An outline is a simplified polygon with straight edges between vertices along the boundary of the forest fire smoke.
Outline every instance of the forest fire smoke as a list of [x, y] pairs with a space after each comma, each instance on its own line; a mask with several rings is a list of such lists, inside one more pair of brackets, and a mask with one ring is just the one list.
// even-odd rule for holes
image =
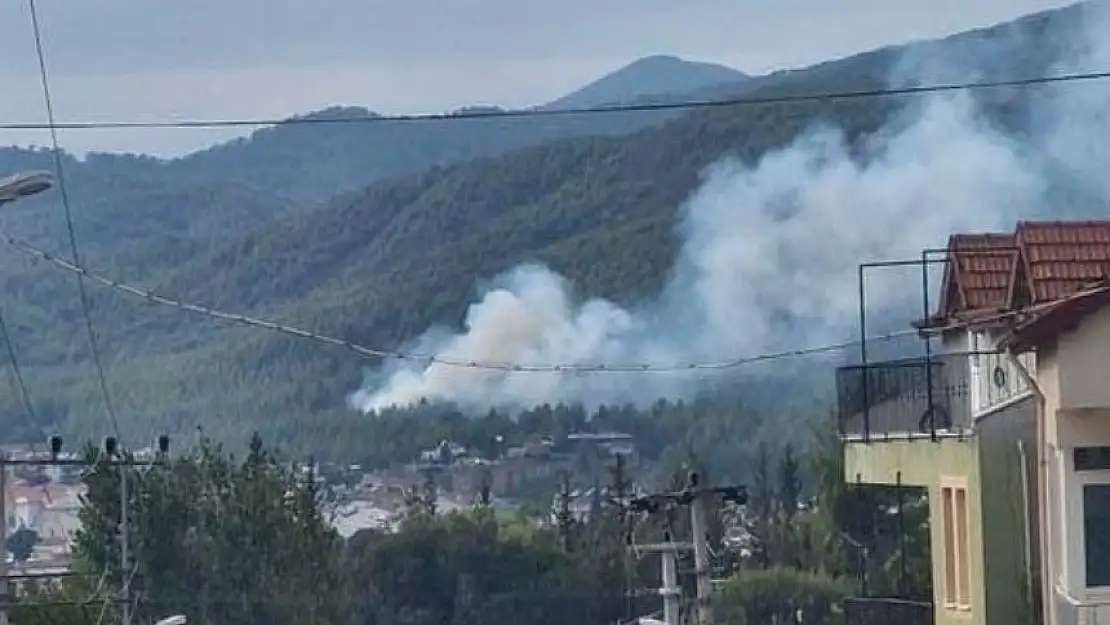
[[[658, 299], [630, 310], [600, 299], [579, 300], [566, 280], [542, 266], [520, 266], [497, 278], [481, 299], [470, 306], [462, 333], [431, 330], [410, 347], [445, 359], [535, 365], [614, 363], [674, 364], [728, 359], [762, 352], [845, 340], [856, 320], [856, 266], [864, 260], [917, 257], [923, 248], [941, 246], [952, 231], [1009, 230], [1016, 219], [1034, 216], [1052, 202], [1064, 171], [1069, 194], [1105, 205], [1110, 191], [1104, 172], [1110, 164], [1109, 148], [1095, 139], [1110, 130], [1104, 111], [1110, 106], [1110, 88], [1104, 85], [1064, 85], [1034, 93], [1030, 132], [1019, 140], [990, 125], [968, 92], [920, 99], [862, 146], [850, 145], [838, 128], [815, 127], [784, 149], [767, 154], [751, 167], [729, 156], [715, 163], [681, 209], [679, 229], [684, 244], [666, 287]], [[420, 402], [449, 402], [471, 411], [526, 407], [546, 402], [647, 403], [661, 397], [683, 398], [716, 380], [705, 372], [572, 374], [480, 370], [437, 364], [419, 368], [404, 362], [387, 362], [349, 399], [353, 407], [368, 412]], [[1058, 74], [1110, 66], [1110, 40], [1092, 36], [1081, 56], [1062, 49]], [[912, 291], [898, 280], [869, 283], [871, 298], [899, 298]], [[1086, 29], [1095, 34], [1106, 21], [1102, 10], [1086, 19]]]

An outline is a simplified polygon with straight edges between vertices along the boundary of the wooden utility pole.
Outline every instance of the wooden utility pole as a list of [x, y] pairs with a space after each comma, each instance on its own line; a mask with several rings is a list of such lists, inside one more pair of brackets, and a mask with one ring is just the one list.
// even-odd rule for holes
[[557, 499], [556, 519], [557, 527], [562, 548], [564, 552], [568, 553], [572, 550], [571, 529], [574, 523], [574, 518], [571, 511], [571, 489], [569, 472], [563, 471], [560, 475], [560, 489]]
[[[610, 487], [607, 503], [615, 508], [617, 512], [617, 521], [622, 537], [626, 544], [631, 544], [632, 538], [632, 526], [630, 522], [633, 518], [627, 512], [627, 504], [631, 489], [631, 484], [626, 475], [625, 454], [616, 454], [615, 465], [611, 470], [612, 483]], [[625, 620], [632, 620], [634, 612], [634, 601], [632, 591], [633, 581], [635, 577], [635, 570], [633, 562], [625, 551], [622, 558], [625, 578], [624, 588], [625, 602]]]
[[7, 605], [10, 601], [8, 577], [9, 573], [7, 555], [7, 534], [8, 536], [6, 503], [7, 497], [7, 452], [0, 449], [0, 542], [4, 543], [0, 553], [3, 557], [0, 563], [0, 601], [4, 604], [0, 609], [0, 625], [8, 625], [8, 612]]
[[[696, 606], [697, 622], [701, 625], [711, 625], [713, 621], [711, 598], [712, 598], [712, 571], [708, 554], [708, 533], [705, 515], [705, 493], [695, 490], [693, 499], [689, 505], [692, 539], [694, 548], [697, 600]], [[692, 479], [691, 488], [697, 489], [696, 481]]]

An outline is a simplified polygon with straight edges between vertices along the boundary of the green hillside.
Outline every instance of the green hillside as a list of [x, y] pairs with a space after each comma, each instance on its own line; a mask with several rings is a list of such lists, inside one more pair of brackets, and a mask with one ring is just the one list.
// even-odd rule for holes
[[[674, 260], [676, 209], [696, 186], [705, 167], [728, 153], [750, 163], [769, 151], [786, 146], [819, 121], [843, 129], [850, 143], [878, 130], [908, 101], [890, 98], [707, 109], [682, 115], [624, 136], [578, 136], [388, 178], [306, 209], [295, 198], [300, 191], [272, 187], [263, 173], [238, 172], [232, 159], [221, 164], [239, 183], [195, 182], [185, 187], [143, 189], [141, 184], [177, 169], [136, 159], [138, 173], [109, 179], [123, 188], [118, 195], [90, 173], [87, 192], [107, 198], [85, 206], [80, 227], [92, 229], [89, 264], [186, 300], [281, 320], [369, 345], [393, 348], [435, 323], [457, 326], [479, 282], [523, 261], [541, 261], [571, 279], [584, 296], [598, 295], [627, 304], [656, 294]], [[229, 328], [201, 318], [94, 289], [94, 313], [107, 357], [109, 376], [127, 427], [143, 434], [163, 429], [187, 431], [199, 424], [218, 436], [257, 429], [281, 442], [326, 454], [337, 447], [337, 425], [367, 419], [345, 408], [345, 395], [358, 386], [366, 362], [334, 348], [249, 329]], [[18, 349], [42, 417], [83, 436], [107, 428], [92, 381], [71, 279], [46, 267], [7, 259], [2, 277]], [[1000, 42], [1022, 41], [1010, 54], [992, 54], [991, 78], [1042, 74], [1059, 52], [1053, 44], [1072, 13], [1057, 13], [910, 49], [966, 55], [982, 44], [997, 53]], [[736, 93], [757, 97], [884, 87], [894, 67], [913, 54], [892, 48], [814, 67], [746, 81]], [[1025, 102], [1012, 91], [985, 95], [983, 105], [999, 124], [1020, 130]], [[169, 219], [177, 206], [227, 206], [227, 210], [189, 216], [176, 223]], [[308, 142], [348, 131], [337, 125], [327, 132], [311, 126], [294, 128]], [[29, 207], [19, 208], [18, 229], [35, 233]], [[139, 198], [155, 212], [148, 221], [128, 205]], [[4, 412], [14, 419], [18, 410], [13, 396], [4, 396]], [[311, 170], [318, 152], [306, 147], [301, 161]], [[391, 172], [420, 168], [411, 162]], [[407, 140], [398, 126], [394, 143]]]
[[[163, 159], [131, 154], [91, 154], [80, 160], [66, 154], [65, 166], [73, 203], [86, 218], [79, 221], [81, 240], [102, 258], [140, 240], [170, 237], [201, 239], [251, 231], [255, 225], [290, 212], [308, 212], [335, 194], [357, 190], [381, 179], [569, 137], [626, 134], [676, 116], [670, 111], [621, 113], [598, 116], [561, 116], [538, 118], [467, 118], [417, 123], [374, 119], [380, 116], [363, 107], [333, 106], [254, 131], [249, 137], [227, 142], [179, 158]], [[746, 76], [726, 68], [669, 59], [662, 65], [648, 57], [599, 80], [609, 85], [602, 95], [624, 101], [708, 98], [727, 90]], [[23, 236], [63, 242], [62, 221], [53, 218], [53, 198], [26, 200], [5, 224]], [[47, 149], [0, 147], [0, 172], [53, 168], [51, 153]], [[606, 81], [642, 67], [653, 69], [650, 83]], [[454, 113], [463, 114], [500, 111], [498, 107], [466, 107]], [[333, 123], [345, 119], [373, 120], [356, 123]], [[577, 99], [586, 106], [607, 103]]]

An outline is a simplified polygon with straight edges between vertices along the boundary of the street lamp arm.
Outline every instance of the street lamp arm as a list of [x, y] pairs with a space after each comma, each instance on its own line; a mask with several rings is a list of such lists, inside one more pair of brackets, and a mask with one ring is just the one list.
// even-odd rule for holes
[[46, 191], [54, 186], [54, 177], [47, 171], [27, 171], [17, 173], [0, 179], [0, 205], [8, 203]]

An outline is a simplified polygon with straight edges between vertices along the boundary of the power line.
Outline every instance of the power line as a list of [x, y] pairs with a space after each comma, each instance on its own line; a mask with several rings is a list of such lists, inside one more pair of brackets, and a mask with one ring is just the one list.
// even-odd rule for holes
[[[2, 310], [0, 308], [0, 338], [4, 341], [9, 364], [9, 373], [15, 390], [21, 401], [28, 426], [32, 430], [38, 426], [34, 406], [24, 379], [12, 336]], [[11, 462], [6, 457], [6, 452], [0, 451], [0, 498], [7, 498], [7, 470]], [[7, 514], [5, 501], [0, 501], [0, 545], [7, 539], [8, 529], [6, 519]], [[14, 578], [8, 572], [7, 563], [0, 563], [0, 587], [6, 592]], [[0, 623], [7, 624], [7, 615], [4, 607], [0, 607]], [[42, 492], [49, 498], [48, 485], [42, 484]], [[32, 438], [32, 451], [36, 450], [38, 441]]]
[[[430, 354], [370, 347], [348, 340], [289, 325], [241, 314], [231, 313], [165, 296], [143, 288], [111, 279], [90, 271], [35, 247], [0, 230], [0, 237], [20, 252], [82, 276], [101, 285], [156, 304], [202, 315], [219, 320], [249, 327], [253, 327], [343, 348], [365, 358], [401, 360], [420, 363], [428, 366], [435, 364], [457, 368], [536, 373], [540, 372], [573, 374], [588, 373], [673, 373], [702, 370], [725, 370], [759, 363], [839, 351], [861, 344], [860, 339], [805, 348], [762, 353], [728, 360], [684, 363], [544, 364], [528, 364], [444, 358]], [[885, 341], [919, 335], [919, 331], [911, 329], [866, 337], [867, 342]], [[981, 319], [985, 321], [1011, 319], [1047, 306], [1047, 304], [1034, 306], [1018, 311], [1008, 311]]]
[[[0, 310], [0, 333], [5, 344], [10, 364], [10, 374], [14, 389], [21, 400], [29, 418], [32, 413], [32, 409], [6, 321]], [[7, 470], [3, 463], [6, 452], [0, 449], [0, 545], [6, 545], [6, 540], [8, 536], [7, 527]], [[8, 595], [10, 587], [8, 577], [8, 565], [6, 559], [0, 563], [0, 595]], [[4, 608], [0, 607], [0, 625], [9, 625], [8, 613]], [[0, 553], [6, 557], [7, 548], [0, 548]]]
[[863, 99], [908, 96], [949, 92], [1006, 88], [1021, 88], [1051, 84], [1102, 80], [1110, 78], [1110, 71], [1101, 71], [1042, 76], [1021, 79], [933, 84], [893, 88], [855, 90], [775, 96], [755, 96], [673, 102], [662, 102], [558, 109], [532, 108], [528, 109], [479, 111], [467, 110], [450, 113], [393, 115], [371, 114], [337, 117], [241, 118], [153, 121], [117, 121], [48, 123], [0, 123], [0, 131], [129, 129], [247, 127], [287, 125], [404, 122], [438, 122], [474, 119], [576, 116], [636, 112], [650, 112], [797, 103], [816, 101]]
[[[51, 145], [57, 183], [63, 208], [70, 249], [74, 265], [80, 267], [82, 263], [76, 236], [60, 147], [47, 66], [42, 39], [42, 31], [35, 0], [28, 0], [28, 4], [44, 103], [50, 132]], [[90, 308], [90, 303], [83, 276], [80, 272], [77, 276], [78, 293], [91, 356], [104, 406], [117, 439], [122, 439], [119, 420], [108, 387]], [[128, 550], [128, 530], [127, 471], [121, 466], [120, 471], [121, 514], [120, 547], [120, 562], [124, 577], [129, 567]], [[131, 625], [131, 608], [130, 579], [125, 576], [121, 591], [123, 625]], [[107, 602], [102, 607], [98, 622], [102, 622], [107, 612]]]
[[33, 426], [36, 422], [33, 405], [25, 382], [15, 349], [12, 337], [2, 310], [0, 310], [0, 338], [4, 343], [12, 377], [13, 384], [22, 404], [27, 417]]
[[[444, 358], [430, 354], [370, 347], [348, 340], [280, 323], [246, 315], [226, 312], [206, 306], [186, 302], [99, 275], [32, 246], [0, 230], [0, 236], [19, 251], [62, 268], [105, 286], [157, 304], [241, 325], [262, 329], [344, 348], [363, 357], [411, 361], [430, 365], [435, 364], [459, 368], [491, 370], [511, 372], [594, 373], [647, 373], [652, 372], [669, 373], [697, 370], [721, 370], [770, 361], [836, 351], [858, 345], [858, 340], [807, 348], [766, 353], [723, 361], [670, 364], [637, 363], [597, 364], [529, 364]], [[905, 330], [871, 337], [867, 341], [879, 341], [917, 335], [917, 330]]]
[[[28, 0], [28, 4], [31, 20], [43, 96], [50, 132], [53, 156], [58, 186], [63, 207], [69, 243], [74, 265], [78, 266], [82, 265], [76, 236], [59, 143], [47, 68], [42, 40], [41, 28], [35, 0]], [[121, 436], [118, 418], [108, 388], [94, 326], [92, 320], [89, 300], [82, 274], [77, 273], [78, 292], [91, 354], [105, 408], [117, 438]]]
[[[29, 432], [40, 426], [36, 417], [35, 408], [25, 381], [15, 348], [12, 336], [1, 308], [0, 311], [0, 338], [4, 341], [6, 348], [6, 354], [9, 362], [12, 381], [22, 404]], [[32, 451], [36, 451], [39, 441], [33, 438], [31, 442]], [[5, 460], [0, 451], [0, 471], [4, 470]], [[48, 493], [45, 483], [42, 487], [43, 492]], [[6, 528], [5, 524], [0, 519], [0, 527]], [[5, 496], [4, 492], [0, 492], [0, 496]], [[0, 477], [0, 484], [5, 481]], [[0, 539], [6, 538], [0, 535]]]
[[[137, 459], [116, 446], [116, 440], [110, 437], [105, 440], [103, 451], [92, 459], [85, 457], [68, 458], [60, 457], [62, 442], [59, 437], [52, 437], [49, 457], [43, 458], [33, 454], [26, 458], [7, 458], [0, 454], [0, 472], [5, 472], [10, 467], [51, 467], [76, 466], [87, 468], [102, 466], [117, 467], [121, 476], [121, 494], [126, 483], [122, 478], [131, 468], [165, 466], [169, 463], [169, 438], [163, 435], [159, 440], [158, 452], [153, 459]], [[28, 608], [51, 606], [65, 606], [90, 607], [96, 603], [101, 604], [97, 624], [103, 623], [108, 614], [107, 609], [113, 604], [121, 606], [125, 614], [129, 610], [134, 610], [134, 599], [129, 599], [127, 590], [135, 576], [137, 567], [124, 567], [120, 570], [125, 590], [117, 596], [107, 592], [100, 601], [96, 598], [104, 592], [111, 568], [107, 567], [99, 573], [99, 580], [95, 589], [91, 591], [85, 599], [41, 602], [37, 601], [19, 601], [12, 603], [0, 603], [0, 615], [5, 610], [17, 607]], [[80, 577], [90, 577], [97, 574], [70, 570], [53, 573], [38, 573], [9, 575], [5, 569], [0, 575], [0, 583], [40, 579], [64, 579]], [[129, 515], [133, 505], [121, 496], [121, 515]], [[0, 517], [0, 526], [5, 525]]]

